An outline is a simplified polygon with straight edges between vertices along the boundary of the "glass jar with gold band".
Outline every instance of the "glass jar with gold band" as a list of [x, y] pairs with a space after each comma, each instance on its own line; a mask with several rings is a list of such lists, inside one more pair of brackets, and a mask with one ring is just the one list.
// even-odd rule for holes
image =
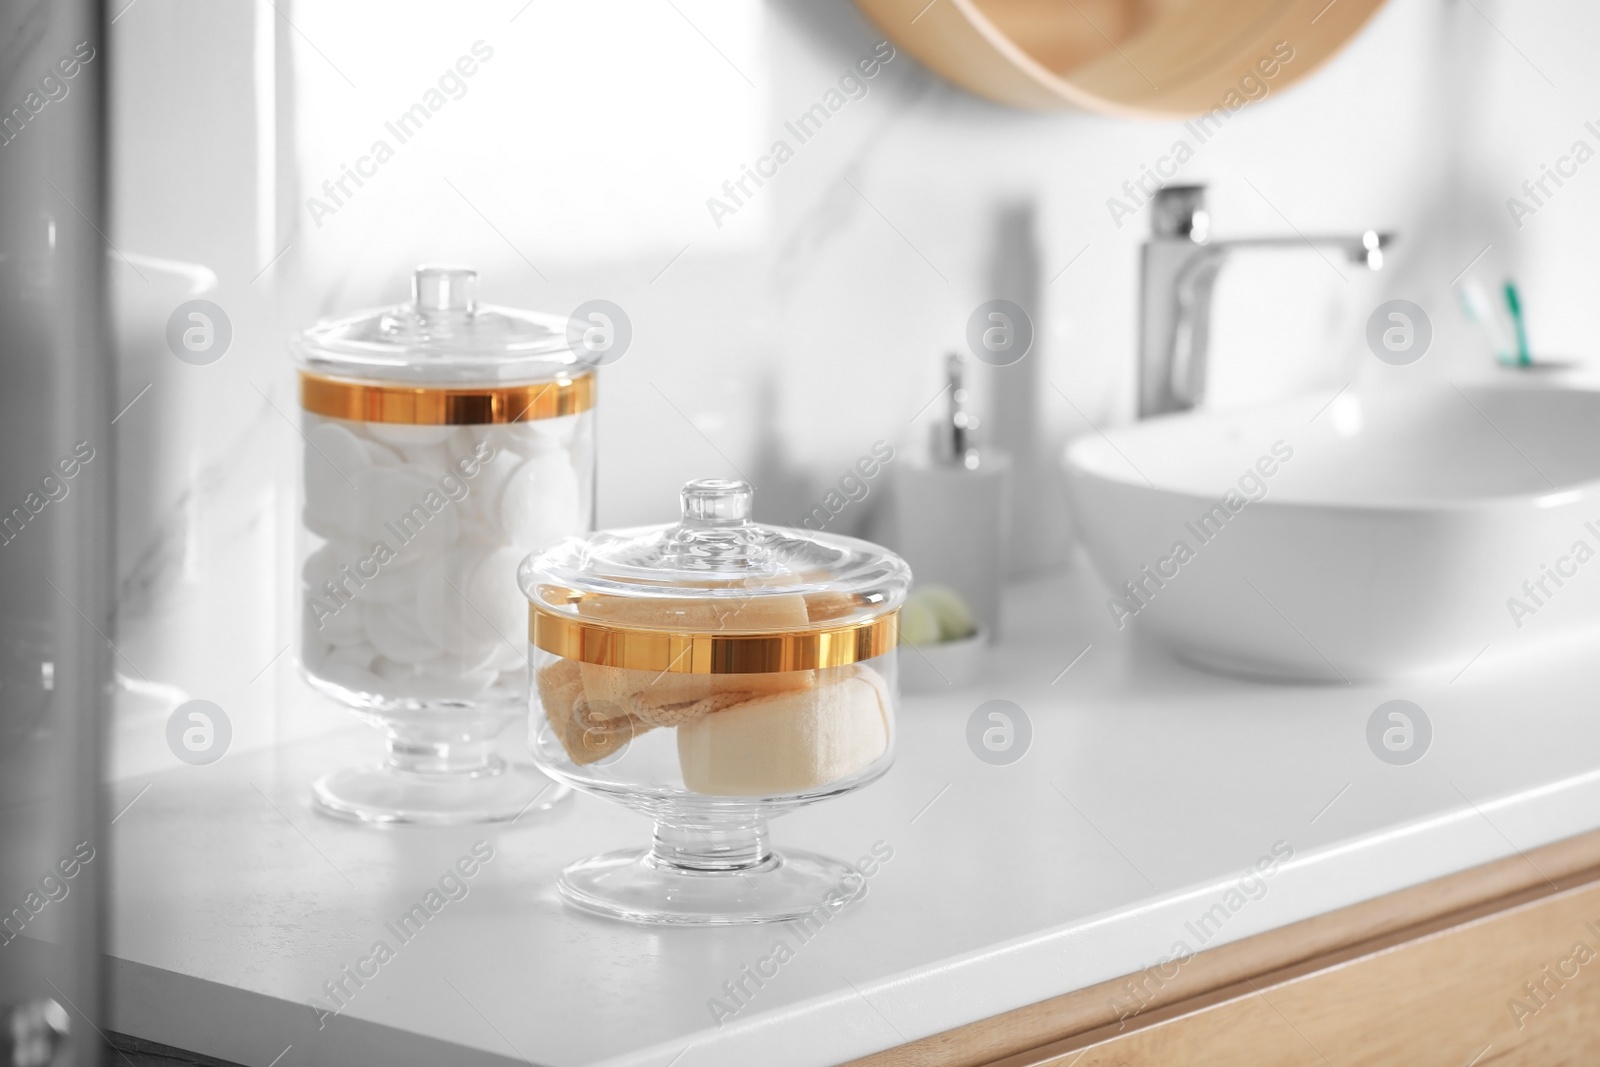
[[415, 271], [412, 302], [314, 326], [296, 338], [304, 446], [300, 661], [310, 682], [381, 727], [389, 744], [386, 758], [373, 766], [338, 770], [315, 783], [314, 798], [325, 811], [362, 820], [440, 823], [507, 819], [565, 793], [529, 765], [508, 764], [492, 754], [495, 737], [522, 712], [528, 680], [523, 602], [516, 581], [517, 566], [529, 553], [593, 528], [595, 371], [569, 348], [565, 319], [477, 303], [473, 270], [426, 266]]
[[536, 762], [551, 776], [632, 807], [656, 820], [654, 847], [606, 854], [571, 865], [558, 882], [564, 898], [580, 908], [635, 921], [700, 924], [789, 920], [841, 906], [864, 890], [863, 876], [847, 865], [816, 854], [769, 849], [766, 820], [803, 805], [859, 789], [884, 773], [893, 760], [897, 706], [898, 613], [911, 579], [901, 559], [869, 543], [841, 536], [760, 525], [751, 520], [753, 491], [744, 481], [703, 480], [684, 487], [680, 523], [571, 538], [525, 563], [520, 573], [535, 675], [530, 697], [530, 746]]

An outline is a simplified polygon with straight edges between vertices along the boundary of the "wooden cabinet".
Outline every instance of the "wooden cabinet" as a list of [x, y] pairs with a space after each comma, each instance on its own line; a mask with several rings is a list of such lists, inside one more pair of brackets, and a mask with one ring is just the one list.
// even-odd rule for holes
[[1563, 842], [1196, 955], [1172, 976], [1131, 975], [857, 1061], [862, 1066], [1021, 1067], [1346, 1067], [1365, 1064], [1459, 1067], [1552, 1067], [1600, 1064], [1600, 832]]

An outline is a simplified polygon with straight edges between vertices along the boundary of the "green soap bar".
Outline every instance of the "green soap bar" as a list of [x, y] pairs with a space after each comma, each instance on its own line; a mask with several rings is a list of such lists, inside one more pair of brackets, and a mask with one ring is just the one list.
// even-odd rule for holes
[[941, 640], [941, 628], [939, 618], [932, 608], [913, 595], [901, 609], [899, 622], [900, 640], [907, 645], [916, 646], [924, 646], [936, 644]]
[[942, 641], [959, 640], [970, 636], [977, 631], [977, 622], [965, 601], [953, 590], [943, 586], [929, 585], [914, 592], [911, 597], [918, 600], [932, 610], [937, 617]]

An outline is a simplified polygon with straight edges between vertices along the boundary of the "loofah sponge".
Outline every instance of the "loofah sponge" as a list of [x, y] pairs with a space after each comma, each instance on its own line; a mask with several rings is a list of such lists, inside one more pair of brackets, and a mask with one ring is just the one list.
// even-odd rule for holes
[[580, 766], [593, 763], [621, 749], [635, 736], [652, 728], [649, 724], [636, 722], [623, 710], [611, 705], [590, 702], [584, 694], [578, 662], [560, 659], [536, 671], [536, 682], [542, 708], [556, 736], [571, 759]]

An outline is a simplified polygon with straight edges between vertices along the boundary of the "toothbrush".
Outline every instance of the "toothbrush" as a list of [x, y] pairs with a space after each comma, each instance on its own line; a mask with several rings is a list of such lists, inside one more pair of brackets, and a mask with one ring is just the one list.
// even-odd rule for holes
[[1457, 295], [1463, 311], [1468, 319], [1479, 327], [1489, 344], [1498, 362], [1507, 363], [1513, 362], [1515, 357], [1511, 354], [1515, 346], [1502, 314], [1498, 311], [1481, 282], [1473, 276], [1457, 286]]
[[1517, 344], [1517, 365], [1523, 367], [1532, 366], [1532, 360], [1526, 330], [1526, 326], [1516, 285], [1512, 280], [1506, 280], [1504, 287], [1505, 302], [1510, 313], [1515, 332]]

